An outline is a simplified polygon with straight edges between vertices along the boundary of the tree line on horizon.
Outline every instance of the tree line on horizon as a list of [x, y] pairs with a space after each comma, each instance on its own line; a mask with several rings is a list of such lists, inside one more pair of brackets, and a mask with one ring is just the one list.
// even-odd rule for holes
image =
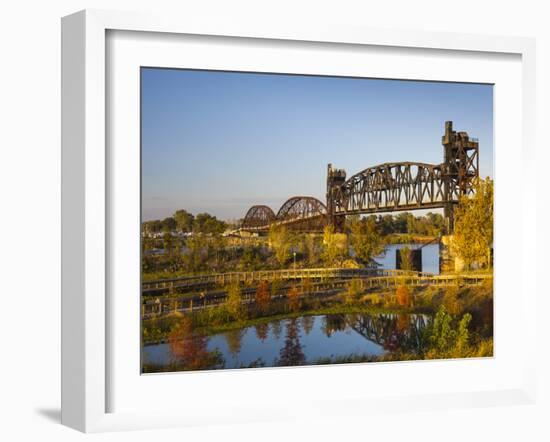
[[227, 222], [218, 219], [214, 216], [205, 212], [195, 215], [183, 209], [178, 209], [172, 216], [159, 220], [153, 220], [142, 222], [142, 231], [149, 234], [158, 233], [166, 233], [176, 231], [183, 233], [222, 234], [229, 225]]
[[[162, 219], [146, 221], [142, 223], [142, 230], [146, 233], [156, 233], [177, 231], [183, 233], [191, 233], [189, 232], [212, 234], [220, 234], [229, 227], [235, 226], [234, 224], [219, 219], [211, 214], [204, 212], [195, 215], [183, 209], [179, 209], [172, 216]], [[384, 236], [395, 233], [424, 235], [429, 236], [437, 236], [442, 233], [445, 224], [443, 216], [438, 213], [429, 212], [421, 216], [415, 216], [409, 212], [403, 212], [396, 215], [391, 214], [383, 215], [370, 215], [365, 219], [371, 219], [375, 222], [378, 232]], [[346, 224], [348, 228], [353, 223], [349, 221]]]

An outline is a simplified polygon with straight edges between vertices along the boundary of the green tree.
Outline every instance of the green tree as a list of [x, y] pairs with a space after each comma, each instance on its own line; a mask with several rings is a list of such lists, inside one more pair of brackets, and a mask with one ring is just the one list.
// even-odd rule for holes
[[223, 233], [226, 227], [225, 222], [219, 220], [214, 216], [207, 213], [198, 213], [194, 219], [193, 224], [193, 231], [197, 233], [212, 234], [219, 234]]
[[452, 243], [452, 247], [457, 255], [463, 260], [466, 267], [470, 268], [472, 264], [476, 263], [486, 267], [490, 266], [490, 253], [493, 242], [493, 182], [489, 177], [484, 180], [480, 179], [475, 183], [475, 194], [472, 196], [462, 196], [455, 211], [455, 218], [454, 237]]
[[187, 253], [184, 256], [184, 263], [190, 272], [194, 272], [199, 271], [203, 263], [204, 257], [205, 242], [204, 238], [199, 235], [195, 235], [186, 240]]
[[285, 226], [273, 224], [270, 228], [268, 236], [269, 246], [275, 253], [275, 256], [280, 265], [282, 266], [290, 259], [291, 253], [291, 246], [292, 244], [291, 237], [287, 230]]
[[161, 221], [162, 229], [162, 231], [167, 232], [171, 232], [176, 229], [176, 222], [173, 217], [168, 217]]
[[363, 219], [355, 218], [350, 223], [350, 241], [354, 251], [356, 258], [366, 264], [372, 263], [374, 257], [383, 252], [384, 248], [384, 242], [379, 230], [375, 217], [368, 217]]
[[191, 232], [193, 227], [194, 216], [185, 210], [181, 209], [176, 211], [172, 216], [176, 223], [177, 229], [182, 232]]
[[176, 242], [174, 237], [170, 234], [172, 233], [165, 232], [163, 235], [163, 243], [164, 253], [168, 255], [172, 255], [174, 252]]
[[440, 306], [435, 317], [430, 338], [430, 342], [433, 348], [435, 348], [440, 354], [446, 352], [452, 348], [455, 344], [456, 332], [452, 326], [452, 316], [447, 311], [444, 306]]
[[469, 333], [468, 326], [472, 319], [472, 315], [470, 313], [466, 313], [459, 322], [458, 327], [456, 343], [456, 347], [457, 357], [464, 356], [468, 349], [470, 344], [469, 339]]
[[150, 234], [161, 232], [163, 226], [161, 221], [159, 220], [154, 220], [150, 221], [147, 221], [142, 223], [142, 229], [143, 233]]

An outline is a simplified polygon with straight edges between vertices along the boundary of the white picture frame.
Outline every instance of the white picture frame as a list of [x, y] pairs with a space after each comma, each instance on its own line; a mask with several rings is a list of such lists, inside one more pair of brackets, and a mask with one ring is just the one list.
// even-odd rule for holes
[[[108, 298], [108, 245], [112, 239], [108, 221], [110, 207], [106, 121], [108, 117], [106, 72], [107, 54], [106, 34], [110, 31], [133, 31], [180, 35], [232, 37], [292, 42], [328, 43], [375, 46], [381, 48], [425, 49], [483, 54], [512, 54], [521, 58], [521, 122], [521, 144], [522, 172], [525, 176], [534, 168], [535, 154], [534, 122], [535, 96], [535, 40], [525, 38], [348, 28], [344, 26], [319, 26], [308, 24], [298, 28], [281, 24], [233, 22], [221, 23], [202, 21], [189, 17], [183, 19], [122, 12], [87, 10], [63, 18], [62, 25], [62, 346], [62, 422], [66, 425], [87, 432], [206, 424], [210, 422], [244, 422], [292, 417], [316, 417], [328, 415], [326, 401], [314, 400], [310, 408], [275, 405], [260, 411], [242, 398], [235, 401], [233, 410], [241, 410], [238, 415], [223, 410], [221, 401], [216, 412], [206, 417], [198, 406], [195, 414], [176, 409], [153, 411], [111, 411], [109, 406], [111, 350], [107, 331], [112, 321]], [[390, 395], [377, 397], [376, 403], [356, 397], [332, 397], [327, 400], [338, 400], [338, 414], [367, 414], [375, 409], [388, 411], [415, 408], [447, 408], [533, 402], [536, 393], [534, 347], [535, 339], [526, 339], [526, 348], [522, 355], [523, 374], [521, 384], [503, 388], [481, 389], [459, 393], [432, 393], [424, 395]], [[532, 240], [534, 234], [536, 192], [518, 189], [523, 204], [521, 214], [521, 256], [535, 252], [536, 241]], [[533, 279], [521, 278], [522, 305], [534, 305], [536, 291]], [[526, 336], [535, 336], [535, 323], [523, 320]], [[227, 373], [245, 382], [248, 370]], [[286, 377], [299, 376], [304, 369], [285, 370]], [[274, 373], [260, 374], [262, 382]], [[528, 271], [522, 260], [521, 273]], [[355, 375], [361, 366], [353, 367]]]

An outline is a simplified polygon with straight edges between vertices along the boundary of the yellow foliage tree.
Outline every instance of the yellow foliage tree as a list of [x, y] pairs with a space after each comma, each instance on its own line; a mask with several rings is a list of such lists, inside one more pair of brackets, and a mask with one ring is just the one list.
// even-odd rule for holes
[[225, 304], [228, 311], [233, 317], [235, 319], [241, 319], [244, 314], [244, 309], [242, 308], [241, 289], [238, 283], [233, 283], [229, 288], [227, 294], [226, 304]]
[[275, 252], [275, 256], [277, 260], [281, 266], [285, 264], [290, 258], [291, 254], [291, 246], [292, 244], [290, 235], [285, 227], [280, 225], [272, 225], [269, 231], [268, 239], [269, 243], [269, 247]]
[[479, 179], [475, 184], [475, 195], [470, 197], [462, 196], [455, 211], [455, 217], [454, 238], [452, 244], [452, 249], [464, 262], [466, 268], [470, 268], [472, 264], [476, 263], [482, 266], [490, 267], [490, 253], [493, 242], [493, 181], [489, 178], [484, 179]]
[[333, 225], [329, 225], [324, 228], [323, 239], [323, 250], [322, 257], [326, 264], [331, 265], [340, 265], [348, 255], [348, 246], [347, 235], [340, 233], [335, 233]]

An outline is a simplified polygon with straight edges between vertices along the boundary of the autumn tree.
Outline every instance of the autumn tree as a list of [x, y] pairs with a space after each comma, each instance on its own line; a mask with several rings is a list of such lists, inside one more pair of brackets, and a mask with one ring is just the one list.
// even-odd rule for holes
[[273, 224], [270, 228], [268, 236], [269, 246], [275, 253], [275, 256], [280, 265], [282, 266], [290, 259], [291, 253], [291, 246], [292, 244], [291, 237], [287, 230], [285, 226]]
[[300, 294], [296, 286], [292, 286], [287, 295], [290, 310], [293, 311], [298, 311], [300, 307]]
[[397, 301], [400, 306], [408, 307], [411, 305], [412, 299], [410, 288], [405, 285], [399, 285], [396, 290], [396, 295]]
[[483, 266], [490, 267], [490, 255], [493, 242], [493, 181], [489, 178], [484, 179], [479, 179], [475, 184], [475, 194], [472, 196], [462, 196], [456, 209], [454, 215], [455, 219], [454, 236], [452, 243], [452, 247], [455, 252], [464, 262], [466, 268], [470, 268], [472, 264], [476, 263]]
[[307, 258], [308, 265], [314, 265], [317, 260], [317, 243], [316, 238], [314, 234], [305, 234], [303, 237], [303, 251]]
[[340, 233], [336, 233], [333, 225], [328, 225], [324, 228], [323, 239], [323, 248], [322, 257], [327, 265], [340, 265], [348, 255], [348, 246], [347, 235]]
[[261, 281], [256, 291], [256, 295], [255, 299], [258, 310], [262, 313], [266, 313], [269, 307], [271, 296], [268, 281]]
[[230, 315], [236, 320], [241, 319], [244, 315], [244, 309], [242, 308], [241, 289], [238, 283], [233, 283], [229, 288], [227, 293], [227, 297], [225, 305]]

